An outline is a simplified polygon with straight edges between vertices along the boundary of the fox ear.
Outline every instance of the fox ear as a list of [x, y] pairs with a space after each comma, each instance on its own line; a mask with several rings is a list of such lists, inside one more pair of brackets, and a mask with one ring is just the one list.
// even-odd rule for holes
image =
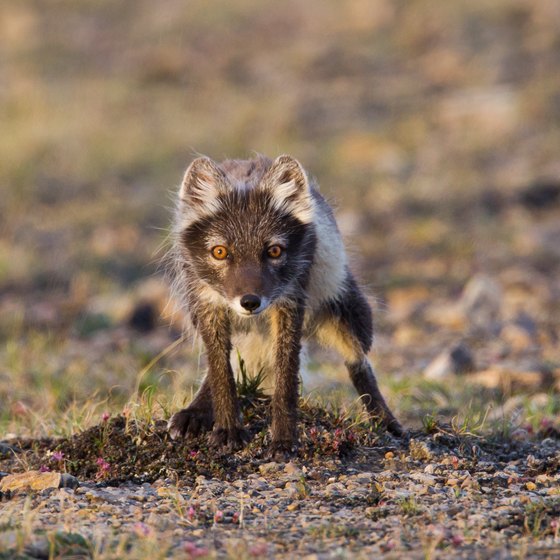
[[267, 189], [271, 192], [273, 201], [276, 207], [281, 210], [292, 214], [305, 223], [311, 222], [313, 218], [313, 212], [312, 197], [309, 182], [306, 174], [300, 163], [295, 159], [288, 155], [282, 155], [275, 159], [275, 160], [263, 179], [263, 183]]
[[182, 216], [182, 222], [184, 227], [195, 220], [199, 217], [210, 214], [218, 208], [218, 195], [223, 192], [227, 187], [227, 179], [223, 171], [208, 157], [199, 157], [190, 164], [186, 171], [179, 192], [179, 210]]
[[223, 173], [209, 157], [199, 157], [192, 162], [186, 170], [180, 190], [179, 195], [182, 201], [191, 204], [204, 204], [217, 196], [221, 191], [220, 186], [225, 178]]

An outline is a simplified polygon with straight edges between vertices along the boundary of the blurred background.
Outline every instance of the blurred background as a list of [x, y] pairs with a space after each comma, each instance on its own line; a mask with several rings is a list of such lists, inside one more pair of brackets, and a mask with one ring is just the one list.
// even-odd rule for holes
[[[199, 152], [217, 159], [250, 157], [254, 150], [274, 157], [288, 151], [300, 160], [336, 207], [357, 274], [373, 298], [377, 328], [376, 360], [386, 392], [401, 416], [413, 423], [429, 410], [450, 418], [467, 402], [498, 403], [501, 415], [521, 407], [527, 420], [537, 424], [558, 413], [560, 302], [560, 4], [555, 0], [421, 0], [193, 1], [99, 0], [95, 2], [19, 0], [0, 5], [0, 424], [3, 432], [58, 433], [93, 420], [103, 409], [118, 410], [138, 391], [152, 391], [166, 409], [186, 400], [201, 368], [199, 353], [192, 345], [171, 346], [180, 334], [180, 318], [173, 314], [158, 264], [165, 249], [173, 194], [189, 161]], [[310, 389], [346, 385], [346, 373], [327, 356], [320, 356], [310, 364], [317, 374], [305, 380]]]

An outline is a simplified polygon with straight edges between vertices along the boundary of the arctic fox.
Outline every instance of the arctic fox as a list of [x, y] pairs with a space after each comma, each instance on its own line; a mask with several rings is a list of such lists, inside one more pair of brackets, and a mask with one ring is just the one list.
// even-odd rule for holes
[[245, 360], [275, 373], [275, 385], [271, 406], [271, 457], [285, 457], [295, 451], [297, 442], [297, 416], [300, 354], [302, 339], [314, 338], [322, 345], [334, 348], [343, 358], [351, 379], [371, 416], [382, 422], [391, 433], [402, 436], [404, 430], [391, 412], [380, 393], [373, 370], [366, 356], [372, 342], [372, 324], [371, 311], [348, 266], [344, 246], [331, 209], [299, 162], [291, 156], [281, 155], [273, 161], [263, 156], [250, 160], [227, 160], [219, 164], [206, 157], [196, 158], [186, 171], [179, 193], [175, 219], [171, 259], [174, 284], [194, 326], [206, 347], [208, 372], [190, 405], [172, 416], [167, 427], [172, 437], [185, 437], [212, 430], [208, 440], [212, 446], [227, 451], [239, 449], [247, 439], [241, 424], [231, 360], [233, 350], [238, 349]]

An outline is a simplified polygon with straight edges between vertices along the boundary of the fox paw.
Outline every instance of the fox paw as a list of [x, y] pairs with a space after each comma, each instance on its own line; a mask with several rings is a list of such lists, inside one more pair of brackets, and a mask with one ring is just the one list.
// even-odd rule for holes
[[394, 418], [386, 422], [386, 430], [394, 436], [401, 438], [407, 438], [408, 434], [407, 430]]
[[215, 427], [211, 434], [209, 434], [208, 440], [210, 447], [218, 451], [226, 453], [232, 453], [244, 447], [244, 446], [249, 440], [249, 434], [244, 429], [237, 427], [228, 429]]
[[190, 436], [195, 437], [212, 429], [214, 422], [213, 413], [196, 408], [185, 408], [174, 414], [168, 422], [167, 428], [171, 438], [176, 439], [182, 438]]
[[283, 463], [289, 462], [293, 457], [297, 455], [298, 445], [292, 441], [285, 440], [287, 441], [272, 441], [267, 452], [267, 458], [274, 462]]

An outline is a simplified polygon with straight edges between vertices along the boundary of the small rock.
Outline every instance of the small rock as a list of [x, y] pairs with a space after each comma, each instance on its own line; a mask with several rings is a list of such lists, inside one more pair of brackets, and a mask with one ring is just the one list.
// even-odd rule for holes
[[500, 333], [500, 338], [510, 346], [513, 351], [518, 352], [528, 349], [534, 344], [533, 340], [528, 331], [518, 324], [510, 323], [503, 327]]
[[292, 480], [302, 478], [303, 474], [302, 470], [292, 461], [289, 461], [284, 467], [284, 471]]
[[59, 488], [68, 488], [73, 489], [77, 488], [80, 484], [79, 480], [75, 477], [67, 473], [62, 473], [61, 478], [60, 484]]
[[130, 327], [142, 333], [146, 333], [151, 331], [155, 328], [157, 321], [158, 313], [153, 304], [150, 302], [140, 301], [133, 310], [128, 320], [128, 323]]
[[426, 486], [433, 486], [437, 483], [435, 477], [428, 475], [430, 474], [422, 473], [411, 473], [410, 478], [415, 481], [420, 483]]
[[11, 446], [5, 443], [0, 443], [0, 455], [7, 455], [17, 453], [21, 451], [18, 448]]
[[476, 369], [472, 354], [467, 346], [463, 344], [459, 344], [443, 352], [430, 363], [424, 372], [424, 376], [429, 379], [442, 379], [454, 375], [459, 375], [472, 372]]
[[280, 469], [280, 464], [276, 462], [272, 461], [274, 462], [265, 463], [260, 465], [259, 467], [259, 471], [262, 475], [271, 474], [278, 472]]
[[460, 303], [465, 313], [473, 325], [487, 331], [491, 329], [499, 319], [500, 315], [503, 297], [502, 290], [499, 284], [489, 276], [483, 274], [479, 274], [471, 278], [464, 288]]
[[330, 496], [339, 496], [344, 494], [346, 489], [345, 488], [341, 483], [332, 483], [327, 485], [325, 489], [325, 493]]
[[546, 181], [539, 181], [530, 185], [519, 193], [519, 202], [528, 208], [535, 209], [543, 209], [554, 205], [560, 202], [560, 182]]
[[[9, 475], [3, 478], [0, 483], [0, 491], [6, 491], [28, 490], [41, 491], [43, 490], [63, 487], [63, 474], [56, 472], [27, 471], [28, 472]], [[70, 477], [73, 479], [77, 481], [74, 477]]]

